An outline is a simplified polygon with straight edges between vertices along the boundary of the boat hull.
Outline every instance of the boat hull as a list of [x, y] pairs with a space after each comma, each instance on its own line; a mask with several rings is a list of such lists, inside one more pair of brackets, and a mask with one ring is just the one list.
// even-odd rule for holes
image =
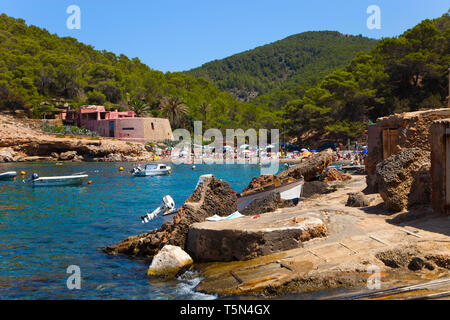
[[34, 187], [38, 187], [45, 186], [43, 187], [54, 186], [74, 186], [83, 184], [83, 182], [87, 179], [88, 175], [80, 175], [80, 176], [58, 177], [44, 177], [29, 181], [30, 185]]
[[155, 176], [167, 175], [169, 174], [169, 170], [165, 170], [163, 171], [143, 171], [134, 173], [133, 176], [138, 177]]
[[5, 172], [0, 174], [0, 181], [8, 181], [13, 179], [17, 174], [15, 171], [11, 171], [9, 172]]
[[301, 193], [304, 182], [303, 180], [299, 180], [268, 190], [267, 190], [243, 196], [238, 198], [238, 211], [242, 210], [249, 205], [255, 200], [268, 196], [274, 193], [280, 193], [280, 198], [284, 200], [289, 200], [298, 201], [301, 195]]

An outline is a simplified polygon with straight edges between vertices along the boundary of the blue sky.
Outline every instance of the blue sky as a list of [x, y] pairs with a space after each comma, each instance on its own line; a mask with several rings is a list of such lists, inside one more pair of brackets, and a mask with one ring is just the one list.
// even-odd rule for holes
[[[300, 32], [315, 30], [336, 30], [343, 33], [358, 34], [374, 38], [399, 35], [424, 19], [439, 17], [450, 8], [449, 0], [259, 0], [158, 0], [38, 0], [1, 0], [0, 11], [16, 18], [26, 19], [27, 24], [37, 25], [61, 36], [71, 36], [100, 50], [104, 49], [119, 54], [123, 53], [131, 58], [136, 56], [152, 68], [163, 71], [180, 71], [199, 66], [208, 61], [219, 59], [275, 41]], [[68, 15], [65, 8], [73, 4], [81, 8], [81, 30], [70, 30], [65, 26]], [[369, 5], [378, 5], [381, 10], [381, 29], [368, 30], [365, 22], [369, 16], [366, 12]]]

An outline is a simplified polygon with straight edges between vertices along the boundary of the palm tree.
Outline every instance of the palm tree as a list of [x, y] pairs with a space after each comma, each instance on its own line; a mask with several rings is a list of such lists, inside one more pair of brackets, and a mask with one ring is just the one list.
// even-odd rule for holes
[[204, 125], [206, 124], [207, 114], [210, 110], [211, 109], [211, 105], [206, 102], [200, 103], [199, 110], [202, 114]]
[[165, 116], [168, 116], [171, 126], [174, 127], [180, 124], [182, 117], [188, 113], [188, 108], [179, 97], [164, 97], [160, 104], [160, 108]]
[[130, 100], [128, 104], [131, 111], [135, 111], [134, 112], [137, 117], [144, 116], [150, 111], [150, 106], [143, 100], [134, 98]]

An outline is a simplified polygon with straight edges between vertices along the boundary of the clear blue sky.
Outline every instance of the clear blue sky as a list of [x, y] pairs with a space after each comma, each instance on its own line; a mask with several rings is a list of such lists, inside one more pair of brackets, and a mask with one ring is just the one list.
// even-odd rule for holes
[[[358, 34], [374, 38], [399, 35], [424, 19], [439, 17], [450, 8], [449, 0], [221, 0], [78, 0], [1, 0], [0, 11], [16, 18], [26, 19], [27, 24], [37, 25], [61, 36], [71, 36], [100, 50], [104, 49], [119, 54], [123, 53], [131, 58], [136, 57], [154, 69], [165, 71], [180, 71], [199, 66], [208, 61], [219, 59], [281, 39], [293, 34], [314, 30], [336, 30], [343, 33]], [[81, 8], [81, 30], [68, 30], [65, 22], [69, 16], [66, 12], [66, 8], [73, 3]], [[381, 30], [369, 30], [366, 25], [367, 16], [366, 10], [369, 5], [378, 5], [381, 10]]]

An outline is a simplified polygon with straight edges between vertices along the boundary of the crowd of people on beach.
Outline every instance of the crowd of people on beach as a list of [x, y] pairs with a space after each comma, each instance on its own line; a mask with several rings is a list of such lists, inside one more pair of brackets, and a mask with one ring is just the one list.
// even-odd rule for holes
[[[168, 147], [164, 149], [159, 148], [153, 154], [153, 161], [181, 161], [185, 163], [197, 163], [202, 160], [206, 161], [221, 160], [242, 160], [248, 163], [258, 162], [262, 159], [271, 161], [276, 160], [291, 162], [296, 162], [310, 157], [321, 151], [319, 150], [304, 148], [299, 148], [299, 150], [288, 151], [281, 146], [268, 146], [271, 148], [251, 149], [247, 144], [238, 148], [226, 147], [218, 153], [213, 149], [203, 147], [201, 152], [195, 152], [193, 148], [191, 150], [185, 149], [176, 153], [172, 147]], [[333, 148], [335, 162], [351, 162], [358, 165], [364, 164], [364, 160], [367, 155], [368, 146], [361, 146], [356, 143], [350, 148], [346, 148], [341, 144]]]

